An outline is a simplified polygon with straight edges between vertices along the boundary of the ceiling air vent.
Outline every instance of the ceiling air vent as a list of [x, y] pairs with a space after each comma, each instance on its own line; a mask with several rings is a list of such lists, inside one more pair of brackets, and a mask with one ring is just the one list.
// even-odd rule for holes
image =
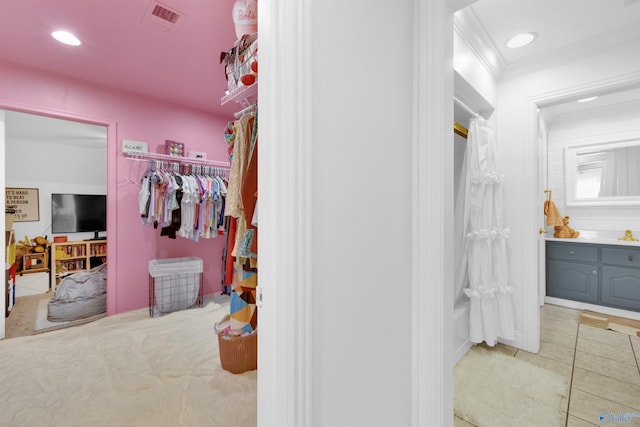
[[161, 19], [170, 23], [174, 24], [180, 19], [180, 15], [168, 9], [156, 4], [153, 9], [152, 14], [153, 15]]
[[148, 23], [153, 28], [165, 32], [170, 32], [174, 31], [186, 16], [185, 14], [174, 9], [171, 9], [164, 5], [163, 5], [156, 1], [151, 1], [146, 8], [143, 21]]

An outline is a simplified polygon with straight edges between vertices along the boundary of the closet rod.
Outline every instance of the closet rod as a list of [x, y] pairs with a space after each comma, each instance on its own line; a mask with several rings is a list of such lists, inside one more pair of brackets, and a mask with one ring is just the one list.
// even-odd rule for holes
[[233, 114], [237, 118], [243, 117], [242, 116], [245, 114], [249, 112], [253, 111], [257, 108], [257, 104], [253, 103], [255, 104], [250, 105], [239, 111]]
[[475, 118], [477, 118], [481, 117], [481, 116], [456, 97], [454, 95], [454, 102], [456, 103], [464, 109]]
[[[225, 162], [201, 159], [185, 158], [167, 155], [148, 153], [150, 154], [144, 154], [124, 153], [125, 157], [130, 161], [129, 168], [128, 182], [139, 185], [141, 181], [140, 178], [141, 166], [143, 162], [150, 162], [148, 167], [152, 167], [152, 162], [164, 163], [178, 165], [200, 166], [212, 168], [219, 170], [217, 173], [224, 175], [230, 171], [230, 164]], [[134, 172], [134, 162], [137, 168]], [[132, 177], [135, 172], [135, 178]]]
[[466, 139], [467, 137], [468, 139], [468, 129], [456, 121], [454, 121], [454, 126], [453, 124], [454, 132], [454, 133], [459, 135]]
[[194, 158], [173, 156], [159, 153], [136, 154], [132, 153], [126, 153], [125, 156], [130, 159], [138, 161], [149, 160], [154, 160], [191, 165], [209, 166], [228, 169], [230, 168], [230, 162], [211, 160]]

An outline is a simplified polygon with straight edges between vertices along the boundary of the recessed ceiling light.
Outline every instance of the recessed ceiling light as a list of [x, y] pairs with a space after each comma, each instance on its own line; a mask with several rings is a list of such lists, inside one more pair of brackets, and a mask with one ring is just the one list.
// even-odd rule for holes
[[512, 48], [517, 48], [522, 47], [532, 42], [536, 38], [537, 34], [532, 32], [530, 33], [525, 33], [519, 34], [511, 38], [507, 43], [507, 47]]
[[62, 43], [73, 46], [77, 46], [82, 45], [80, 41], [76, 36], [69, 32], [65, 31], [55, 31], [51, 34], [53, 38]]
[[592, 101], [598, 98], [597, 96], [591, 96], [593, 97], [589, 97], [577, 100], [577, 102], [581, 103], [588, 102]]

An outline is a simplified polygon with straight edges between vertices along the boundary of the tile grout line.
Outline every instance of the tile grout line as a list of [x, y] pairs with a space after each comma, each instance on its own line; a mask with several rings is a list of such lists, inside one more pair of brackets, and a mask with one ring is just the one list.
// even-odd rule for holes
[[571, 372], [569, 384], [569, 388], [567, 400], [567, 407], [565, 421], [565, 427], [568, 426], [568, 421], [570, 413], [571, 397], [572, 393], [574, 370], [575, 372], [575, 365], [577, 350], [577, 343], [579, 335], [580, 327], [579, 321], [576, 326], [576, 333], [573, 350], [574, 350], [573, 358], [571, 368]]
[[631, 339], [631, 337], [629, 334], [628, 338], [632, 353], [633, 353], [636, 364], [637, 370], [638, 368], [638, 372], [640, 375], [640, 364], [639, 357], [640, 355], [636, 353], [635, 348]]

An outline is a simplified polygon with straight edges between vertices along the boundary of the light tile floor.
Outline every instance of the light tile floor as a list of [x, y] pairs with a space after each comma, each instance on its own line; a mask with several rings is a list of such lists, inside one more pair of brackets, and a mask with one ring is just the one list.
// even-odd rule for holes
[[[535, 354], [500, 344], [493, 349], [558, 373], [568, 378], [569, 389], [568, 398], [563, 404], [566, 412], [565, 427], [612, 426], [621, 425], [640, 426], [640, 338], [617, 332], [579, 324], [580, 311], [547, 304], [541, 309], [541, 347], [539, 353]], [[473, 425], [456, 417], [454, 425], [458, 427], [468, 427]], [[627, 418], [615, 418], [627, 414]]]

